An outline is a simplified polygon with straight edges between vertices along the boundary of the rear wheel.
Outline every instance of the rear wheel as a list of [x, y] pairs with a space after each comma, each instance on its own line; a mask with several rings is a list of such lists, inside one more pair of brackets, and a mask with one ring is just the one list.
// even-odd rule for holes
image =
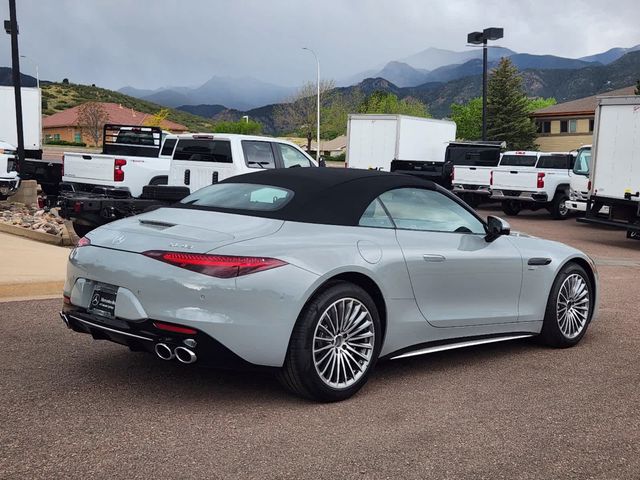
[[520, 202], [513, 200], [507, 200], [502, 202], [502, 209], [505, 214], [509, 216], [516, 216], [522, 210]]
[[368, 293], [359, 286], [345, 282], [337, 282], [317, 294], [305, 307], [294, 327], [285, 363], [278, 375], [280, 382], [289, 390], [298, 395], [318, 401], [330, 402], [344, 400], [355, 394], [366, 382], [371, 371], [377, 360], [381, 344], [381, 325], [378, 312], [374, 302]]
[[591, 280], [584, 268], [574, 263], [570, 263], [563, 268], [555, 279], [548, 301], [542, 330], [538, 339], [543, 343], [553, 347], [564, 348], [576, 345], [584, 335], [593, 314], [593, 308], [595, 300]]
[[0, 194], [0, 201], [2, 201], [7, 200], [8, 196], [9, 195], [4, 195]]
[[83, 237], [93, 230], [93, 228], [89, 226], [73, 222], [72, 225], [73, 225], [73, 229], [78, 237]]
[[566, 219], [569, 215], [570, 211], [566, 203], [568, 197], [563, 193], [557, 193], [551, 203], [549, 210], [551, 214], [554, 219]]

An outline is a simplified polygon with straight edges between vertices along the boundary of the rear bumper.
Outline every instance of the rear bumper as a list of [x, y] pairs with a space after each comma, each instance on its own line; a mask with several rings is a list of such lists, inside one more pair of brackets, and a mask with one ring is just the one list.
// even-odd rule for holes
[[470, 193], [483, 196], [491, 196], [491, 191], [488, 186], [481, 185], [459, 184], [453, 184], [453, 193]]
[[492, 199], [499, 200], [516, 200], [526, 202], [548, 203], [549, 201], [547, 194], [543, 192], [514, 191], [508, 190], [496, 189], [492, 189], [491, 192]]
[[565, 204], [569, 210], [581, 212], [586, 212], [586, 209], [587, 203], [583, 201], [567, 200]]
[[197, 355], [197, 363], [208, 367], [242, 369], [249, 369], [262, 368], [244, 360], [206, 333], [196, 330], [197, 334], [186, 334], [169, 332], [155, 328], [153, 320], [131, 321], [120, 319], [108, 319], [87, 313], [85, 309], [79, 308], [74, 306], [64, 305], [60, 315], [65, 325], [75, 332], [88, 334], [97, 340], [106, 340], [129, 347], [133, 351], [144, 351], [155, 354], [155, 346], [160, 343], [166, 344], [172, 351], [179, 346], [188, 347]]

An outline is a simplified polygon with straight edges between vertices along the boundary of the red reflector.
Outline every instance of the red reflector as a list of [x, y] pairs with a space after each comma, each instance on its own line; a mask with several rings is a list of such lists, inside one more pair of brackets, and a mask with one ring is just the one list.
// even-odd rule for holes
[[69, 296], [63, 295], [63, 303], [67, 305], [71, 305], [71, 301]]
[[192, 335], [197, 334], [197, 330], [177, 325], [170, 324], [159, 322], [153, 322], [153, 324], [156, 328], [167, 331], [177, 333], [187, 334]]
[[82, 247], [91, 245], [91, 243], [90, 239], [86, 237], [81, 237], [83, 238], [80, 238], [76, 246], [77, 247]]
[[74, 213], [79, 213], [81, 212], [83, 207], [81, 202], [79, 201], [75, 201], [73, 209], [74, 209]]
[[220, 278], [231, 278], [271, 269], [286, 265], [287, 263], [278, 259], [262, 257], [247, 257], [203, 254], [163, 251], [148, 251], [143, 253], [144, 255], [169, 264], [196, 272]]

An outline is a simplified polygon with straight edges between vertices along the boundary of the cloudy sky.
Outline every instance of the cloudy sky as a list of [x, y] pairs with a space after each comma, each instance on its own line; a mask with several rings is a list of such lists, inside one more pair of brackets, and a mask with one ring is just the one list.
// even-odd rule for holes
[[[603, 51], [616, 46], [629, 47], [640, 43], [640, 0], [618, 0], [611, 2], [600, 0], [344, 0], [16, 0], [20, 30], [20, 53], [39, 63], [41, 79], [60, 80], [65, 77], [76, 83], [92, 83], [112, 89], [128, 85], [144, 88], [181, 85], [196, 86], [212, 76], [248, 76], [279, 84], [293, 86], [315, 77], [315, 62], [310, 53], [300, 49], [305, 45], [315, 49], [320, 58], [324, 77], [339, 79], [415, 53], [429, 47], [464, 50], [467, 32], [490, 26], [504, 26], [506, 36], [499, 44], [519, 52], [578, 57]], [[10, 42], [7, 34], [0, 45], [0, 65], [10, 65]], [[0, 13], [8, 19], [8, 0], [0, 0]], [[34, 74], [33, 64], [25, 61], [21, 71]]]

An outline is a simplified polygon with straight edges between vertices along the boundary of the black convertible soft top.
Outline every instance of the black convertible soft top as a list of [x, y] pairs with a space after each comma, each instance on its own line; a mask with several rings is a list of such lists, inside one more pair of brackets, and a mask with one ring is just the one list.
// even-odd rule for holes
[[297, 222], [353, 226], [357, 225], [362, 215], [371, 202], [381, 194], [392, 189], [406, 187], [416, 187], [434, 190], [442, 189], [432, 182], [408, 175], [368, 170], [341, 168], [309, 168], [272, 169], [232, 177], [221, 182], [226, 184], [235, 183], [265, 185], [289, 189], [294, 192], [293, 198], [281, 209], [273, 211], [238, 211], [223, 209], [216, 210]]

